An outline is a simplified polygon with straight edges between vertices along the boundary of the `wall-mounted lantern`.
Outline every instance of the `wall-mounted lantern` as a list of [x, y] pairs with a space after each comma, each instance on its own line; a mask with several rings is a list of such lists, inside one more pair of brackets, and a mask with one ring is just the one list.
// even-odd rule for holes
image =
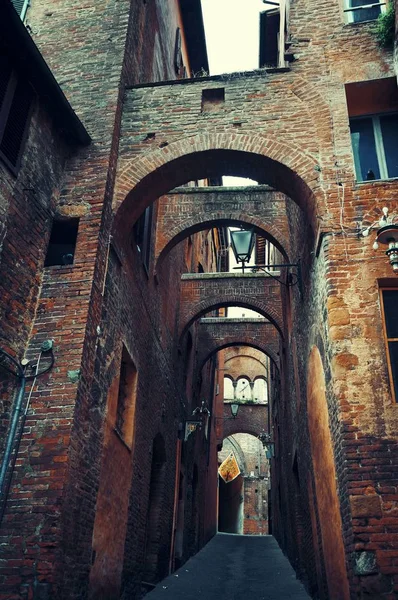
[[251, 257], [255, 241], [253, 229], [246, 230], [242, 229], [240, 230], [230, 230], [231, 240], [231, 244], [235, 259], [237, 263], [242, 265], [242, 272], [244, 272], [245, 267], [245, 263], [249, 262]]
[[[266, 273], [283, 285], [290, 286], [299, 283], [300, 292], [302, 291], [301, 272], [301, 268], [300, 263], [284, 263], [282, 264], [257, 264], [250, 267], [251, 271], [254, 273], [261, 271]], [[245, 273], [245, 263], [250, 261], [251, 256], [255, 242], [254, 229], [230, 230], [231, 240], [231, 245], [236, 262], [242, 265], [242, 272]], [[294, 272], [289, 271], [285, 283], [281, 278], [277, 276], [274, 270], [282, 268], [296, 268]]]
[[376, 251], [379, 247], [379, 244], [388, 246], [386, 253], [387, 256], [394, 272], [398, 274], [398, 225], [394, 223], [398, 218], [397, 214], [390, 216], [388, 207], [383, 207], [382, 212], [383, 213], [380, 220], [361, 230], [360, 233], [363, 237], [367, 237], [373, 229], [377, 229], [376, 238], [372, 248]]
[[257, 436], [258, 438], [261, 442], [263, 446], [266, 456], [267, 459], [274, 458], [275, 456], [275, 443], [272, 439], [272, 438], [271, 434], [263, 431]]

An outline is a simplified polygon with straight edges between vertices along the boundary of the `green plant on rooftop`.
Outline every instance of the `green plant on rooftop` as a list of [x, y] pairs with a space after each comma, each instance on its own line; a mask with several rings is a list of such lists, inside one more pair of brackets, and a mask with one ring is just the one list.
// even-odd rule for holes
[[376, 36], [377, 40], [379, 44], [382, 48], [392, 48], [394, 44], [395, 22], [395, 7], [393, 2], [391, 2], [384, 13], [380, 14], [372, 31]]

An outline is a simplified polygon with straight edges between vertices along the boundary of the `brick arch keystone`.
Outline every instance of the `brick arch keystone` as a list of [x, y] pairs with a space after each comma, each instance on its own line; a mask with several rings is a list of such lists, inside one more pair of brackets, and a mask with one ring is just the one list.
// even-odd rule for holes
[[199, 179], [214, 175], [232, 174], [250, 177], [267, 184], [291, 197], [307, 214], [314, 232], [317, 228], [317, 214], [325, 213], [324, 194], [321, 188], [315, 158], [302, 151], [297, 145], [288, 144], [257, 134], [250, 136], [244, 133], [221, 133], [201, 134], [181, 139], [138, 158], [120, 159], [119, 163], [114, 200], [115, 217], [114, 234], [127, 235], [132, 225], [145, 208], [159, 197], [190, 180]]

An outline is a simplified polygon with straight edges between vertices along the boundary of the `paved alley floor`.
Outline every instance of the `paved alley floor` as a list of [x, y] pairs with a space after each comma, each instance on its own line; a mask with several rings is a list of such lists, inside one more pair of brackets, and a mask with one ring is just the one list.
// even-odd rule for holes
[[172, 575], [163, 580], [155, 589], [145, 596], [149, 600], [192, 600], [200, 598], [204, 600], [310, 600], [301, 583], [296, 579], [295, 572], [282, 552], [273, 536], [248, 536], [219, 533], [197, 554]]

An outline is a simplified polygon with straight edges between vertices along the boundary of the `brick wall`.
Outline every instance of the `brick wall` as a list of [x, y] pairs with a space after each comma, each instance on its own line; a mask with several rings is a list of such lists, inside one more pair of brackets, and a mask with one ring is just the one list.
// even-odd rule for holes
[[[180, 329], [220, 302], [220, 287], [183, 281], [185, 302], [179, 315], [180, 274], [186, 270], [188, 244], [165, 253], [155, 281], [153, 259], [146, 272], [131, 236], [131, 228], [145, 207], [177, 186], [204, 177], [231, 174], [251, 177], [288, 195], [298, 206], [285, 205], [287, 219], [279, 223], [284, 235], [288, 228], [289, 259], [302, 261], [303, 286], [281, 291], [273, 321], [278, 322], [285, 344], [280, 353], [280, 375], [274, 368], [271, 413], [276, 455], [273, 465], [272, 530], [313, 593], [327, 598], [324, 545], [311, 451], [307, 409], [308, 358], [314, 345], [319, 349], [325, 375], [325, 388], [345, 556], [352, 596], [379, 595], [392, 599], [396, 591], [395, 555], [390, 552], [396, 536], [397, 413], [391, 401], [382, 334], [377, 282], [391, 279], [391, 271], [383, 253], [370, 250], [374, 239], [358, 237], [354, 231], [367, 214], [377, 216], [384, 205], [396, 210], [396, 181], [355, 183], [344, 83], [394, 76], [392, 53], [378, 49], [369, 24], [344, 25], [340, 4], [299, 0], [292, 6], [290, 22], [291, 50], [295, 58], [291, 68], [165, 84], [136, 86], [156, 77], [172, 77], [170, 41], [179, 19], [175, 6], [168, 3], [158, 12], [154, 3], [100, 2], [83, 8], [76, 0], [63, 3], [33, 0], [28, 21], [38, 44], [94, 141], [68, 158], [62, 177], [65, 147], [49, 135], [45, 117], [37, 124], [37, 142], [50, 142], [39, 154], [45, 158], [39, 168], [32, 162], [32, 175], [41, 179], [37, 231], [9, 210], [16, 226], [42, 243], [22, 269], [30, 287], [22, 293], [25, 309], [16, 301], [8, 317], [17, 327], [8, 331], [19, 354], [31, 338], [32, 353], [46, 336], [55, 339], [56, 368], [35, 389], [5, 522], [4, 537], [9, 546], [7, 591], [23, 597], [39, 596], [78, 598], [87, 595], [97, 491], [102, 484], [101, 463], [106, 453], [103, 442], [108, 393], [124, 341], [138, 370], [136, 441], [130, 465], [132, 481], [121, 589], [125, 597], [139, 593], [145, 544], [145, 524], [150, 496], [152, 443], [159, 433], [164, 439], [167, 469], [163, 499], [164, 520], [158, 525], [163, 548], [170, 539], [175, 491], [178, 426], [203, 396], [211, 404], [214, 388], [210, 363], [187, 401], [183, 347], [178, 345]], [[214, 532], [215, 445], [202, 433], [189, 437], [181, 460], [186, 496], [196, 496], [204, 511], [194, 517], [193, 502], [185, 501], [183, 513], [191, 542], [183, 544], [182, 560]], [[46, 269], [38, 300], [41, 254], [49, 229], [46, 219], [58, 204], [58, 210], [81, 219], [74, 267]], [[254, 277], [224, 294], [224, 300], [268, 313], [271, 305], [257, 302], [265, 293], [263, 277]], [[211, 112], [202, 111], [202, 90], [224, 87], [226, 102]], [[13, 201], [20, 212], [27, 203], [22, 181]], [[189, 286], [204, 301], [188, 314]], [[191, 222], [175, 234], [181, 240], [200, 224]], [[363, 573], [362, 557], [376, 561], [375, 571]], [[117, 210], [112, 231], [115, 249], [110, 251], [111, 205]], [[11, 188], [7, 182], [1, 211], [10, 206]], [[155, 213], [174, 203], [158, 202]], [[124, 82], [133, 86], [124, 97]], [[195, 472], [192, 456], [199, 456]], [[162, 231], [161, 243], [170, 243]]]

